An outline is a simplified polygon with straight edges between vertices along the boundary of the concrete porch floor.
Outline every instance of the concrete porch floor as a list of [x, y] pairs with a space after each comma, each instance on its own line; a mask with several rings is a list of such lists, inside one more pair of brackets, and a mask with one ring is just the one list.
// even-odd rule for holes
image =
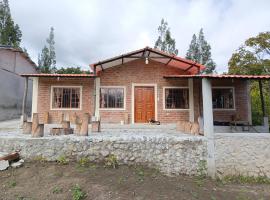
[[[176, 125], [174, 124], [159, 125], [143, 124], [132, 124], [128, 125], [112, 124], [101, 124], [101, 133], [91, 133], [91, 125], [89, 125], [89, 137], [94, 136], [92, 137], [104, 138], [109, 139], [107, 138], [115, 139], [140, 138], [144, 137], [151, 138], [162, 138], [166, 137], [171, 138], [180, 138], [178, 137], [185, 138], [201, 138], [204, 136], [196, 136], [177, 131], [176, 130]], [[5, 121], [0, 122], [0, 136], [14, 137], [30, 137], [32, 136], [23, 134], [20, 128], [20, 120], [18, 119], [11, 120]], [[44, 130], [44, 137], [63, 137], [61, 136], [50, 136], [49, 133], [50, 128], [57, 127], [61, 127], [61, 124], [46, 124]], [[73, 135], [63, 136], [66, 137], [77, 137], [79, 136]], [[73, 124], [70, 126], [74, 128]]]

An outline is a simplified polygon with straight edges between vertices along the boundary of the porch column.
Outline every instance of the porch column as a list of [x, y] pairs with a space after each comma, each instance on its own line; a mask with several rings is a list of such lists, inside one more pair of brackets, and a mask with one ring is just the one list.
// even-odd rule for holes
[[99, 119], [100, 117], [99, 109], [100, 103], [100, 78], [98, 77], [96, 78], [95, 79], [95, 116], [96, 120], [101, 120]]
[[21, 121], [23, 125], [23, 122], [27, 121], [26, 105], [27, 101], [28, 85], [28, 77], [25, 77], [24, 91], [22, 105], [22, 112]]
[[33, 113], [37, 113], [38, 111], [38, 94], [39, 82], [39, 78], [37, 77], [33, 77], [33, 84], [32, 99], [32, 116], [33, 118]]
[[213, 178], [215, 178], [216, 169], [215, 162], [215, 156], [214, 137], [214, 133], [213, 118], [212, 99], [212, 89], [211, 82], [208, 78], [203, 78], [202, 81], [202, 89], [203, 109], [204, 135], [206, 136], [207, 140], [207, 169], [208, 175], [212, 177]]
[[193, 78], [189, 78], [188, 80], [189, 94], [189, 121], [193, 123], [194, 121], [194, 100], [193, 85]]

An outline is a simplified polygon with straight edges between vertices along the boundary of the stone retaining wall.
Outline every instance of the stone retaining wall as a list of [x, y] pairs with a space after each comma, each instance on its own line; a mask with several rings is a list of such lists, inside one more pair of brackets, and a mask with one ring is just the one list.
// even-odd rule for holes
[[50, 161], [54, 161], [61, 156], [64, 155], [70, 158], [88, 157], [90, 160], [99, 161], [110, 154], [115, 154], [120, 164], [140, 164], [157, 168], [163, 172], [170, 175], [177, 174], [181, 174], [194, 175], [198, 173], [201, 160], [206, 160], [206, 142], [204, 137], [192, 137], [187, 136], [183, 137], [145, 137], [113, 138], [98, 136], [85, 137], [67, 136], [49, 136], [41, 138], [21, 137], [9, 137], [0, 137], [0, 151], [11, 151], [21, 149], [21, 156], [27, 159], [34, 159], [41, 156]]
[[215, 149], [216, 165], [217, 175], [221, 176], [232, 175], [257, 176], [266, 176], [270, 178], [270, 134], [268, 133], [265, 134], [261, 133], [223, 133], [221, 134], [216, 134], [215, 139]]

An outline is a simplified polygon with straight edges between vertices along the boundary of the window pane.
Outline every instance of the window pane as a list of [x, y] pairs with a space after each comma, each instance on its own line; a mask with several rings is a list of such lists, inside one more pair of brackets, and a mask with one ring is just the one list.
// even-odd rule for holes
[[220, 109], [232, 109], [234, 108], [234, 104], [233, 89], [231, 88], [216, 88], [212, 89], [212, 96], [213, 108]]
[[165, 90], [165, 108], [168, 109], [188, 109], [189, 107], [189, 98], [188, 89], [178, 88], [168, 88], [166, 89]]
[[80, 88], [60, 88], [57, 87], [53, 88], [53, 96], [52, 100], [53, 100], [52, 104], [52, 108], [79, 108], [80, 104]]
[[124, 108], [124, 89], [122, 88], [101, 88], [100, 91], [100, 108]]

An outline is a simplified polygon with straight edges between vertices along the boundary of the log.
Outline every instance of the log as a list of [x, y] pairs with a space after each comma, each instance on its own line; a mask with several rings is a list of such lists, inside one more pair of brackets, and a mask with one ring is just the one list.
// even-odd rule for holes
[[185, 131], [185, 122], [183, 121], [178, 121], [176, 124], [176, 130], [181, 132]]
[[78, 123], [76, 124], [75, 133], [76, 135], [80, 135], [81, 125], [82, 124]]
[[124, 124], [129, 124], [129, 115], [130, 114], [126, 113], [124, 115]]
[[39, 124], [37, 128], [37, 129], [34, 130], [34, 133], [32, 130], [32, 137], [43, 137], [44, 135], [44, 124]]
[[194, 135], [199, 135], [200, 128], [198, 123], [192, 123], [192, 125], [190, 133]]
[[32, 122], [24, 122], [23, 125], [23, 134], [31, 134], [32, 128]]
[[91, 132], [100, 132], [100, 121], [92, 121]]
[[39, 123], [38, 114], [39, 113], [33, 113], [32, 120], [32, 128], [31, 132], [33, 136], [33, 133], [36, 133], [38, 128]]
[[89, 119], [89, 115], [90, 114], [86, 113], [83, 115], [82, 122], [80, 130], [80, 136], [88, 136], [88, 127]]
[[64, 120], [64, 113], [60, 112], [59, 115], [59, 123], [61, 124]]
[[49, 112], [45, 112], [44, 115], [44, 124], [49, 124]]
[[186, 133], [190, 133], [191, 131], [191, 123], [189, 122], [185, 122], [184, 131]]
[[19, 158], [20, 157], [18, 152], [14, 152], [12, 153], [11, 153], [7, 155], [0, 157], [0, 160], [4, 160], [11, 161], [18, 160]]
[[62, 121], [62, 128], [70, 128], [70, 121]]

